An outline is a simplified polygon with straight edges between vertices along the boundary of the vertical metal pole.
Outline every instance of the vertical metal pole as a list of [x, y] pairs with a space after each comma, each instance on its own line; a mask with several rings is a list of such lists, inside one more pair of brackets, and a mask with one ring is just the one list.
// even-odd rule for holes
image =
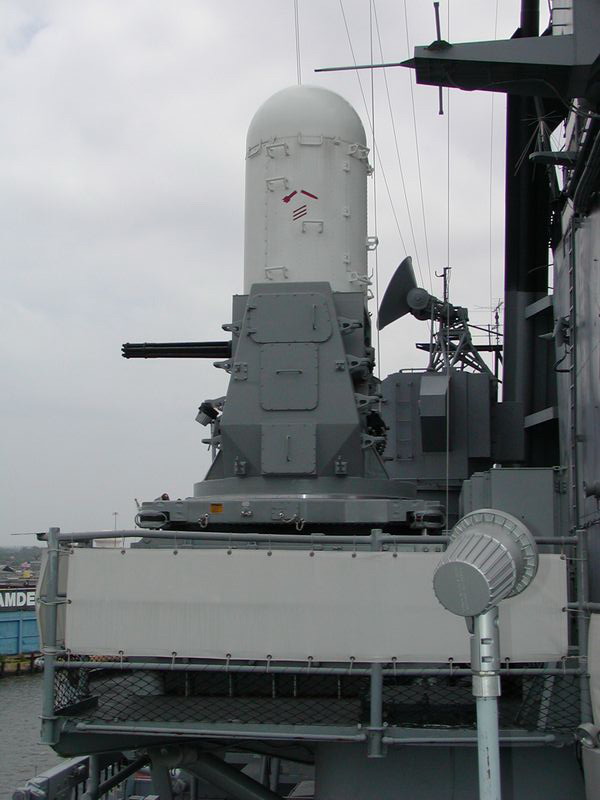
[[[435, 19], [436, 31], [436, 39], [439, 43], [441, 40], [441, 29], [439, 9], [439, 2], [433, 2]], [[438, 114], [443, 116], [443, 91], [442, 86], [439, 86], [438, 91], [438, 101], [439, 99]]]
[[375, 529], [371, 529], [370, 536], [370, 549], [375, 552], [381, 550], [382, 540], [384, 535], [382, 529], [373, 528]]
[[493, 606], [489, 611], [473, 618], [473, 633], [471, 640], [472, 691], [476, 701], [478, 749], [479, 783], [479, 800], [501, 800], [500, 760], [499, 751], [498, 698], [500, 694], [498, 608]]
[[50, 528], [47, 537], [48, 555], [46, 595], [40, 598], [41, 602], [47, 607], [47, 614], [43, 647], [44, 665], [41, 738], [42, 743], [52, 745], [57, 742], [56, 727], [56, 717], [54, 713], [54, 689], [57, 646], [58, 586], [59, 570], [59, 549], [58, 540], [59, 528]]
[[478, 740], [479, 785], [480, 800], [501, 800], [498, 726], [498, 708], [497, 697], [476, 697], [476, 704]]
[[[368, 758], [384, 758], [384, 753], [382, 740], [383, 736], [383, 676], [381, 663], [372, 663], [370, 673], [370, 721], [367, 750]], [[379, 551], [381, 547], [381, 537], [383, 533], [382, 529], [372, 529], [370, 546], [372, 551]]]
[[374, 663], [371, 665], [370, 688], [370, 719], [368, 745], [368, 758], [380, 758], [384, 757], [382, 740], [383, 734], [383, 684], [382, 663]]
[[531, 37], [538, 36], [539, 32], [539, 0], [521, 0], [520, 17], [520, 21], [521, 35]]
[[88, 780], [86, 788], [86, 793], [94, 800], [98, 797], [98, 791], [100, 783], [100, 763], [99, 756], [95, 755], [90, 755], [88, 761]]
[[173, 800], [173, 794], [171, 778], [168, 767], [161, 764], [156, 764], [153, 760], [150, 769], [151, 773], [152, 787], [155, 794], [159, 796], [160, 800]]
[[440, 21], [439, 6], [439, 2], [433, 2], [435, 19], [436, 31], [436, 35], [437, 41], [441, 41], [441, 28]]
[[281, 761], [279, 757], [271, 757], [270, 761], [270, 765], [269, 788], [272, 792], [277, 792], [279, 787], [280, 769], [281, 765]]

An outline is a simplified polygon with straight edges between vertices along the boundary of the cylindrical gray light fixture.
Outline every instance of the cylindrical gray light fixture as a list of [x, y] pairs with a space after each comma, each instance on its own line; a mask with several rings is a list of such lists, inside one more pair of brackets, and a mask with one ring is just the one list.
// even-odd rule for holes
[[452, 530], [450, 542], [434, 573], [433, 582], [435, 594], [441, 604], [451, 612], [464, 617], [476, 616], [484, 613], [505, 598], [518, 594], [528, 586], [537, 572], [538, 558], [535, 540], [526, 526], [519, 520], [508, 513], [492, 509], [482, 509], [465, 515]]
[[466, 617], [471, 636], [472, 691], [476, 702], [478, 740], [479, 800], [500, 800], [501, 794], [498, 712], [500, 654], [498, 622], [498, 604], [504, 599], [520, 593], [530, 584], [537, 572], [538, 558], [535, 540], [525, 525], [512, 515], [493, 509], [482, 509], [465, 515], [452, 530], [450, 542], [434, 573], [433, 582], [435, 594], [441, 604], [452, 613]]

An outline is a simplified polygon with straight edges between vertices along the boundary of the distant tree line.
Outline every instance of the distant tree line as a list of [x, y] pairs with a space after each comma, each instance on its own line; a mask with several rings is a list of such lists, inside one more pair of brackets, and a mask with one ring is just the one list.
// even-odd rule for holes
[[22, 547], [0, 547], [0, 563], [4, 564], [6, 563], [15, 562], [19, 564], [26, 561], [39, 561], [43, 552], [43, 548], [36, 546], [26, 546]]

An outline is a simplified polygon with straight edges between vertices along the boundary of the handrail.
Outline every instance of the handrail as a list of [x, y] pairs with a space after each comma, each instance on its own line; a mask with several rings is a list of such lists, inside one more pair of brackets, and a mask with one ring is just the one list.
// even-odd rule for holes
[[[99, 531], [65, 532], [57, 533], [57, 540], [64, 543], [87, 542], [97, 539], [125, 539], [134, 538], [172, 540], [180, 546], [182, 539], [219, 542], [264, 542], [273, 545], [280, 543], [324, 544], [333, 545], [344, 544], [357, 545], [375, 542], [383, 544], [411, 544], [428, 545], [445, 544], [450, 540], [447, 534], [434, 535], [430, 534], [416, 535], [389, 534], [377, 529], [369, 534], [343, 535], [316, 533], [297, 534], [275, 533], [247, 533], [211, 531], [124, 529], [109, 531], [105, 530]], [[574, 546], [578, 543], [577, 536], [546, 537], [534, 537], [537, 544], [557, 546], [561, 545]], [[37, 533], [38, 540], [46, 541], [47, 533]]]
[[[367, 677], [371, 675], [372, 665], [360, 666], [351, 661], [348, 666], [322, 667], [311, 662], [304, 665], [294, 664], [286, 665], [274, 664], [269, 661], [252, 664], [241, 664], [229, 661], [218, 663], [184, 663], [172, 661], [90, 661], [68, 660], [56, 664], [57, 669], [81, 669], [88, 670], [109, 669], [123, 671], [145, 671], [208, 672], [281, 674], [292, 675], [353, 676]], [[389, 666], [381, 662], [372, 662], [381, 664], [383, 677], [449, 677], [472, 676], [472, 668], [449, 665], [445, 667], [404, 667], [400, 665]], [[515, 667], [504, 664], [500, 670], [500, 676], [559, 676], [588, 674], [585, 667]]]

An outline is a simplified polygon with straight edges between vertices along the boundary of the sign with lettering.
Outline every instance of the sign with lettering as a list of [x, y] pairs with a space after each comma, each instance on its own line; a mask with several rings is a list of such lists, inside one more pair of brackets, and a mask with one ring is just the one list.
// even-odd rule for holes
[[6, 589], [0, 589], [0, 612], [27, 610], [31, 611], [35, 610], [35, 589], [21, 589], [10, 588]]

